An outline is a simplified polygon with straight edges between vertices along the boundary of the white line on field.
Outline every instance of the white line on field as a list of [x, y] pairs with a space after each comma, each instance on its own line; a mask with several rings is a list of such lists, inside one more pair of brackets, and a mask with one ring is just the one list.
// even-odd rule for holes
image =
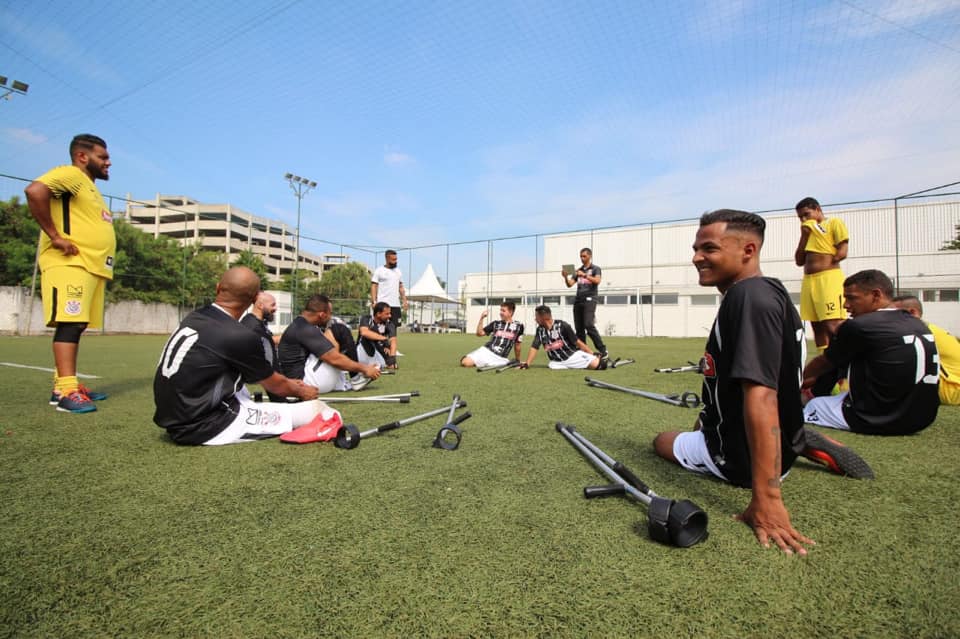
[[[52, 373], [55, 371], [51, 368], [49, 368], [26, 365], [9, 362], [0, 362], [0, 365], [19, 368], [32, 369]], [[82, 374], [78, 373], [76, 376], [80, 378], [96, 379], [100, 378], [99, 376], [90, 374]]]

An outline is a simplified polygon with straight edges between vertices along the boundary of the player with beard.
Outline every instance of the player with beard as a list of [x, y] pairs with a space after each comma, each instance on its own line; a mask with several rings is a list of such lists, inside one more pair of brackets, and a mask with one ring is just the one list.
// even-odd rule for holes
[[[241, 318], [240, 322], [252, 330], [260, 336], [263, 343], [265, 357], [271, 362], [275, 371], [280, 372], [279, 361], [277, 347], [280, 337], [273, 334], [268, 325], [273, 322], [277, 308], [277, 302], [273, 295], [261, 290], [249, 311]], [[285, 399], [268, 393], [271, 401], [285, 401]]]
[[80, 384], [77, 377], [77, 364], [80, 338], [86, 327], [98, 328], [103, 325], [106, 283], [113, 278], [116, 242], [111, 213], [95, 183], [96, 180], [109, 180], [110, 158], [104, 139], [88, 134], [74, 136], [69, 148], [71, 164], [57, 167], [41, 176], [26, 187], [25, 194], [30, 212], [41, 228], [38, 257], [41, 272], [43, 308], [47, 326], [56, 328], [53, 335], [54, 387], [49, 402], [62, 412], [81, 413], [96, 411], [94, 401], [106, 399], [106, 395], [91, 390]]
[[377, 268], [372, 275], [370, 299], [372, 307], [381, 301], [387, 303], [391, 310], [391, 315], [390, 319], [395, 327], [399, 327], [401, 323], [401, 312], [409, 306], [402, 280], [402, 274], [398, 266], [398, 257], [396, 251], [388, 249], [385, 253], [385, 264]]
[[374, 305], [372, 316], [365, 316], [360, 319], [359, 336], [357, 351], [358, 360], [362, 363], [374, 364], [391, 369], [397, 369], [396, 356], [396, 327], [391, 321], [391, 309], [386, 302], [379, 302]]

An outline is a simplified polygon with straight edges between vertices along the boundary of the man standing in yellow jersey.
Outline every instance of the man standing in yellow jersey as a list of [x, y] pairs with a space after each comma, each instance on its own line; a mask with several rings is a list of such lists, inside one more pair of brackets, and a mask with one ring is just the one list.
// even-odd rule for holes
[[[942, 328], [926, 321], [928, 328], [933, 335], [939, 358], [939, 397], [941, 405], [960, 405], [960, 341], [950, 333]], [[903, 295], [893, 298], [894, 305], [906, 311], [918, 319], [922, 319], [923, 313], [922, 303], [916, 296], [908, 295]]]
[[822, 353], [846, 316], [844, 308], [843, 289], [844, 276], [839, 264], [847, 255], [849, 236], [846, 226], [839, 218], [826, 219], [817, 200], [809, 196], [798, 202], [795, 208], [801, 223], [801, 237], [795, 253], [795, 263], [805, 270], [801, 288], [800, 316], [802, 320], [810, 321], [817, 349]]
[[116, 241], [111, 214], [95, 184], [95, 179], [108, 180], [111, 163], [104, 140], [94, 135], [81, 134], [74, 137], [69, 148], [71, 164], [56, 167], [33, 181], [25, 190], [29, 210], [41, 227], [38, 260], [42, 275], [42, 296], [46, 326], [55, 327], [53, 342], [55, 373], [54, 389], [50, 401], [60, 411], [78, 413], [95, 411], [94, 400], [106, 399], [106, 395], [94, 392], [79, 383], [77, 377], [77, 359], [80, 336], [87, 327], [100, 328], [103, 322], [106, 283], [113, 278]]

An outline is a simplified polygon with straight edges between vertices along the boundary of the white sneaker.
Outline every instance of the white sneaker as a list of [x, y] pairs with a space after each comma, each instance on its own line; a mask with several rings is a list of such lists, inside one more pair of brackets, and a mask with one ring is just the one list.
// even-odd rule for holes
[[373, 380], [363, 375], [358, 373], [350, 379], [350, 383], [353, 391], [361, 391]]

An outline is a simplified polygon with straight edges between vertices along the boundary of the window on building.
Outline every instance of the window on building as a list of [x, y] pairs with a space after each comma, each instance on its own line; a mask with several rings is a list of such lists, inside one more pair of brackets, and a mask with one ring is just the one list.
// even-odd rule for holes
[[645, 294], [640, 296], [640, 304], [646, 304], [648, 305], [653, 303], [653, 296], [649, 294]]
[[567, 305], [572, 306], [575, 302], [575, 296], [564, 296], [564, 304]]
[[690, 301], [691, 305], [698, 306], [715, 306], [717, 302], [717, 295], [690, 295]]
[[528, 306], [536, 306], [540, 304], [540, 297], [533, 295], [525, 295], [523, 303]]
[[560, 304], [561, 296], [557, 295], [558, 296], [543, 296], [541, 303], [545, 305], [550, 305], [559, 306]]
[[472, 306], [487, 306], [487, 298], [471, 298], [470, 302]]
[[500, 303], [509, 301], [514, 303], [516, 305], [522, 305], [523, 301], [523, 297], [504, 297], [501, 302], [498, 303], [498, 307]]
[[932, 302], [937, 301], [936, 296], [937, 291], [932, 289], [922, 290], [922, 301], [927, 302]]
[[960, 301], [960, 289], [940, 289], [939, 294], [939, 301], [944, 302], [956, 302]]
[[677, 293], [663, 293], [654, 295], [654, 303], [660, 305], [677, 305], [679, 297]]
[[605, 303], [609, 305], [627, 305], [631, 303], [632, 296], [628, 295], [607, 295], [606, 298]]

